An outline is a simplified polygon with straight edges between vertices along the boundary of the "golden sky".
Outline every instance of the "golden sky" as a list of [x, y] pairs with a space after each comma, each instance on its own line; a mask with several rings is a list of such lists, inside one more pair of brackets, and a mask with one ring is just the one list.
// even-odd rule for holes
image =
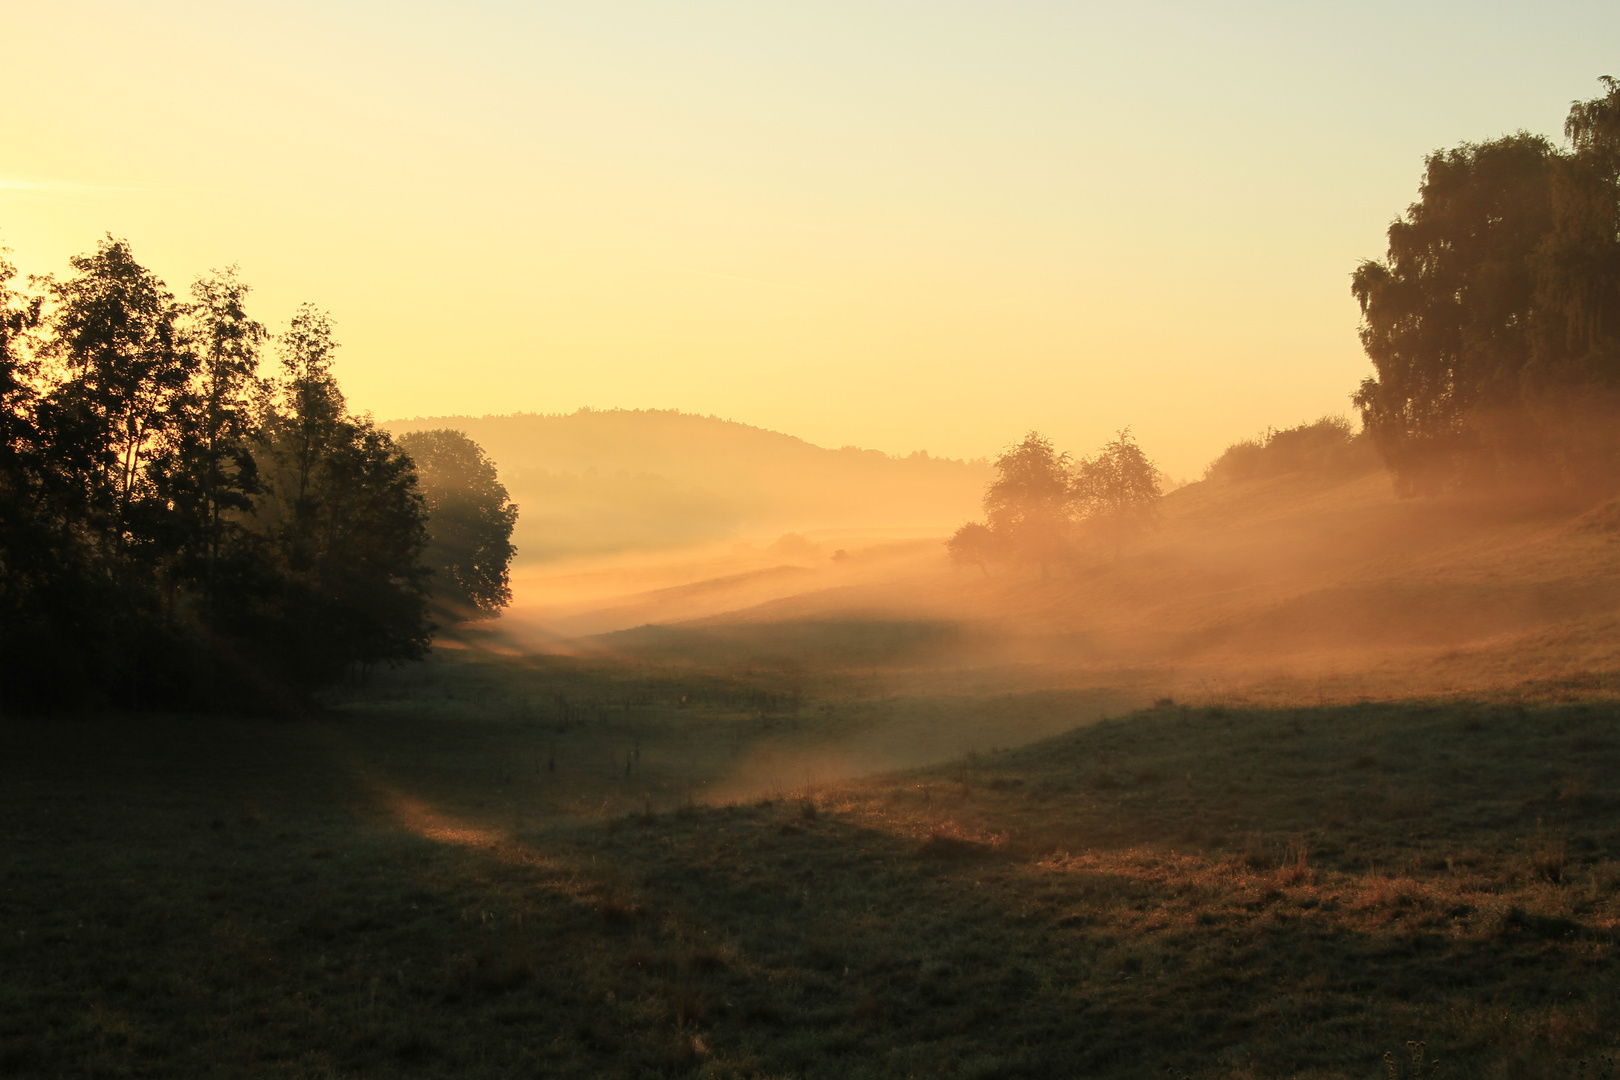
[[1620, 74], [1620, 5], [895, 2], [472, 3], [8, 3], [0, 78], [0, 237], [25, 272], [56, 271], [110, 230], [179, 292], [200, 270], [236, 262], [256, 289], [256, 314], [274, 327], [303, 299], [333, 311], [344, 347], [339, 372], [354, 407], [386, 417], [651, 406], [712, 413], [834, 445], [986, 456], [1033, 427], [1084, 453], [1127, 424], [1172, 475], [1193, 476], [1232, 439], [1348, 409], [1347, 396], [1365, 372], [1347, 278], [1358, 259], [1382, 254], [1382, 229], [1414, 196], [1424, 152], [1523, 128], [1557, 137], [1570, 99], [1596, 96], [1598, 74]]

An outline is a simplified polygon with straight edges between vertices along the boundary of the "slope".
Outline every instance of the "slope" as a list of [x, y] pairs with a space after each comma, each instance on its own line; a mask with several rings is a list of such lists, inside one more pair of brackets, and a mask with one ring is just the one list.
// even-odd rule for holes
[[1612, 507], [1582, 515], [1582, 507], [1523, 497], [1397, 499], [1384, 473], [1347, 476], [1302, 473], [1238, 483], [1204, 481], [1165, 497], [1159, 529], [1118, 554], [1107, 546], [1078, 544], [1072, 559], [1044, 576], [1034, 566], [1000, 565], [986, 574], [949, 565], [940, 544], [913, 544], [902, 556], [879, 560], [855, 545], [844, 562], [821, 561], [778, 583], [778, 595], [728, 611], [682, 604], [667, 590], [661, 607], [618, 600], [620, 609], [650, 615], [644, 620], [701, 627], [862, 619], [955, 624], [957, 648], [930, 661], [953, 672], [997, 670], [1010, 686], [1069, 685], [1151, 668], [1167, 693], [1222, 692], [1269, 682], [1310, 682], [1322, 692], [1353, 696], [1573, 678], [1620, 669], [1620, 539]]
[[670, 550], [718, 539], [764, 532], [855, 527], [941, 529], [974, 512], [989, 471], [985, 463], [936, 458], [922, 451], [899, 459], [875, 450], [822, 448], [795, 437], [727, 420], [669, 410], [583, 410], [565, 415], [445, 416], [392, 421], [383, 425], [396, 434], [442, 426], [461, 430], [480, 443], [497, 463], [502, 479], [522, 510], [517, 535], [520, 558], [529, 561], [573, 555], [635, 550]]

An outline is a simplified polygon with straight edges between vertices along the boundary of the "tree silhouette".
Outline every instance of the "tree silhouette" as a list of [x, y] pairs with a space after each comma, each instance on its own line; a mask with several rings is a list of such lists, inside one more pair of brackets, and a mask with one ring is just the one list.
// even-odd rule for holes
[[1377, 375], [1364, 381], [1354, 398], [1369, 432], [1406, 492], [1431, 491], [1452, 483], [1480, 457], [1484, 435], [1478, 423], [1482, 412], [1512, 407], [1516, 400], [1520, 375], [1530, 356], [1530, 331], [1536, 286], [1534, 255], [1551, 223], [1552, 148], [1543, 138], [1522, 133], [1482, 144], [1467, 144], [1428, 156], [1419, 201], [1388, 229], [1388, 261], [1363, 263], [1352, 276], [1352, 290], [1364, 316], [1360, 337]]
[[1238, 482], [1295, 473], [1307, 472], [1322, 475], [1347, 475], [1378, 468], [1378, 461], [1364, 433], [1357, 433], [1345, 417], [1328, 415], [1313, 422], [1281, 430], [1271, 429], [1253, 439], [1243, 439], [1228, 446], [1223, 453], [1206, 467], [1204, 478]]
[[330, 366], [335, 346], [327, 316], [306, 305], [280, 340], [281, 378], [261, 382], [256, 373], [266, 332], [246, 311], [247, 288], [232, 270], [199, 279], [185, 304], [136, 261], [127, 242], [109, 237], [92, 254], [72, 258], [67, 280], [43, 279], [30, 295], [14, 289], [14, 268], [0, 258], [0, 708], [42, 709], [101, 704], [141, 707], [228, 706], [287, 701], [355, 666], [409, 659], [427, 648], [424, 506], [410, 458], [368, 420], [348, 415]]
[[498, 479], [496, 468], [479, 445], [461, 431], [438, 429], [410, 433], [399, 437], [400, 446], [413, 459], [428, 512], [426, 561], [434, 572], [430, 585], [437, 617], [459, 621], [491, 617], [510, 602], [509, 564], [515, 550], [510, 541], [519, 511]]
[[192, 302], [186, 310], [187, 329], [198, 360], [178, 441], [176, 466], [167, 486], [168, 501], [185, 520], [188, 546], [205, 594], [211, 601], [224, 549], [244, 533], [244, 515], [253, 508], [252, 497], [260, 492], [257, 464], [249, 444], [255, 429], [254, 401], [261, 348], [268, 336], [265, 326], [248, 316], [245, 303], [251, 288], [241, 281], [235, 266], [199, 279], [192, 285]]
[[1017, 559], [1038, 562], [1043, 577], [1047, 576], [1049, 564], [1065, 555], [1072, 525], [1068, 471], [1070, 460], [1068, 453], [1057, 453], [1049, 439], [1031, 430], [1021, 442], [1002, 453], [994, 463], [997, 475], [988, 486], [983, 502], [989, 530]]
[[265, 385], [257, 436], [265, 495], [255, 504], [254, 524], [276, 559], [279, 575], [273, 637], [284, 670], [292, 677], [317, 684], [349, 666], [415, 658], [426, 651], [431, 627], [426, 618], [426, 581], [430, 572], [420, 559], [427, 542], [426, 511], [410, 458], [367, 419], [349, 415], [331, 367], [337, 347], [328, 315], [306, 304], [297, 312], [277, 344], [281, 377]]
[[22, 295], [11, 287], [16, 271], [0, 249], [0, 564], [8, 573], [0, 575], [0, 597], [7, 591], [7, 577], [17, 563], [8, 543], [18, 538], [14, 531], [31, 515], [38, 462], [38, 435], [33, 420], [38, 362], [32, 354], [32, 335], [40, 325], [43, 297]]
[[1620, 476], [1620, 292], [1620, 81], [1605, 77], [1605, 96], [1572, 105], [1565, 128], [1572, 152], [1559, 158], [1552, 179], [1552, 226], [1539, 251], [1535, 349], [1525, 379], [1526, 403], [1542, 441], [1539, 448], [1549, 469], [1569, 486], [1612, 492]]
[[95, 633], [88, 616], [96, 606], [87, 585], [91, 582], [78, 527], [83, 519], [83, 489], [54, 458], [51, 435], [40, 428], [41, 412], [49, 423], [50, 410], [42, 403], [35, 386], [41, 375], [37, 335], [43, 324], [43, 297], [14, 290], [15, 270], [0, 250], [0, 710], [44, 707], [59, 678], [83, 678], [88, 672], [78, 662]]
[[1123, 429], [1093, 457], [1073, 461], [1069, 454], [1056, 451], [1050, 440], [1033, 431], [995, 460], [996, 474], [983, 497], [988, 524], [967, 522], [947, 542], [948, 553], [957, 564], [977, 565], [987, 574], [986, 563], [1003, 556], [1039, 563], [1043, 579], [1049, 575], [1050, 564], [1072, 556], [1078, 518], [1091, 534], [1113, 545], [1117, 556], [1124, 542], [1156, 523], [1160, 488], [1158, 471], [1127, 430]]
[[950, 559], [958, 564], [977, 566], [988, 578], [988, 563], [998, 555], [1001, 546], [995, 533], [983, 523], [969, 522], [960, 527], [949, 539], [946, 544]]
[[318, 476], [321, 465], [345, 437], [346, 402], [331, 369], [337, 347], [329, 315], [306, 303], [298, 309], [276, 345], [281, 376], [265, 386], [261, 437], [274, 454], [281, 470], [278, 491], [282, 532], [296, 548], [315, 541], [315, 517], [319, 511]]
[[72, 441], [91, 466], [83, 475], [90, 504], [97, 511], [102, 543], [119, 556], [138, 555], [151, 539], [140, 526], [151, 522], [142, 504], [155, 496], [149, 467], [167, 449], [166, 440], [181, 421], [181, 398], [198, 364], [179, 327], [182, 310], [160, 279], [136, 262], [127, 242], [108, 236], [93, 255], [77, 256], [69, 261], [78, 276], [48, 285], [54, 307], [47, 353], [64, 364], [70, 376], [56, 387], [53, 397], [59, 416], [73, 427]]
[[1576, 379], [1614, 381], [1620, 361], [1620, 81], [1604, 76], [1605, 96], [1590, 101], [1573, 103], [1564, 129], [1572, 151], [1557, 162], [1552, 185], [1552, 226], [1542, 249], [1538, 300], [1547, 314], [1541, 321], [1544, 359], [1574, 369], [1567, 373]]
[[1523, 133], [1428, 155], [1418, 200], [1390, 228], [1387, 260], [1363, 263], [1352, 276], [1352, 290], [1362, 309], [1362, 343], [1376, 371], [1353, 396], [1366, 428], [1404, 495], [1513, 479], [1609, 491], [1620, 483], [1620, 237], [1620, 83], [1605, 77], [1603, 97], [1572, 105], [1565, 128], [1570, 149], [1561, 152], [1539, 137]]
[[1093, 456], [1075, 462], [1071, 484], [1071, 496], [1092, 528], [1115, 546], [1116, 554], [1125, 542], [1156, 523], [1158, 504], [1161, 494], [1157, 470], [1126, 428], [1120, 431]]

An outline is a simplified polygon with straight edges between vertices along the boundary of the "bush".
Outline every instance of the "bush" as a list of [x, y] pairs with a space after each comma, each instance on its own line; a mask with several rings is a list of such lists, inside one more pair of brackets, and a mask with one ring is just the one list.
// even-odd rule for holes
[[1278, 431], [1269, 429], [1263, 436], [1231, 444], [1206, 470], [1204, 478], [1237, 482], [1300, 473], [1353, 475], [1371, 471], [1379, 467], [1378, 459], [1366, 434], [1355, 432], [1348, 420], [1338, 416], [1325, 416], [1312, 423]]

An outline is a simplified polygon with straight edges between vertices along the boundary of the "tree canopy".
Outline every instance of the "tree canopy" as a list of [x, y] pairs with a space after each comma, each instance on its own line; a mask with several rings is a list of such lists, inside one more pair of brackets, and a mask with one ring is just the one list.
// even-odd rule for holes
[[1110, 543], [1117, 552], [1126, 540], [1154, 524], [1160, 492], [1158, 472], [1126, 428], [1091, 457], [1075, 460], [1066, 452], [1058, 452], [1050, 440], [1034, 431], [996, 458], [996, 475], [984, 493], [985, 523], [967, 522], [946, 543], [953, 561], [986, 569], [988, 564], [1003, 559], [1037, 563], [1045, 577], [1051, 564], [1069, 558], [1087, 537]]
[[1068, 472], [1071, 461], [1069, 454], [1056, 452], [1050, 440], [1031, 430], [1022, 441], [1001, 454], [995, 462], [996, 475], [987, 488], [983, 502], [989, 531], [1020, 557], [1038, 563], [1045, 574], [1048, 564], [1061, 557], [1069, 540], [1072, 522], [1071, 485]]
[[245, 310], [249, 291], [233, 269], [201, 277], [183, 302], [136, 260], [127, 242], [109, 237], [93, 253], [71, 259], [72, 276], [19, 292], [12, 266], [0, 260], [0, 708], [42, 709], [94, 704], [141, 707], [248, 706], [290, 702], [353, 667], [416, 658], [427, 648], [427, 511], [410, 457], [368, 419], [349, 414], [331, 367], [337, 345], [328, 315], [305, 305], [274, 340], [279, 371], [260, 377], [261, 354], [272, 335]]
[[1620, 406], [1620, 84], [1605, 78], [1603, 97], [1573, 104], [1566, 125], [1568, 151], [1526, 132], [1430, 154], [1416, 202], [1389, 227], [1387, 259], [1362, 263], [1352, 276], [1352, 291], [1362, 311], [1361, 339], [1375, 370], [1353, 397], [1368, 431], [1404, 493], [1435, 491], [1452, 486], [1518, 479], [1552, 480], [1579, 487], [1613, 487], [1620, 448], [1614, 429]]
[[1071, 482], [1071, 496], [1094, 529], [1118, 548], [1124, 541], [1155, 525], [1161, 489], [1157, 470], [1126, 428], [1120, 431], [1093, 456], [1076, 461]]
[[1206, 468], [1205, 479], [1240, 482], [1294, 473], [1346, 476], [1379, 469], [1379, 461], [1365, 432], [1357, 432], [1345, 417], [1328, 415], [1310, 423], [1279, 430], [1270, 429], [1255, 438], [1240, 440], [1230, 445]]
[[519, 513], [499, 479], [495, 466], [479, 445], [459, 430], [437, 429], [407, 433], [398, 440], [414, 461], [428, 512], [428, 545], [426, 557], [433, 574], [430, 583], [436, 618], [461, 621], [493, 616], [510, 601], [509, 564], [515, 550], [510, 540]]

